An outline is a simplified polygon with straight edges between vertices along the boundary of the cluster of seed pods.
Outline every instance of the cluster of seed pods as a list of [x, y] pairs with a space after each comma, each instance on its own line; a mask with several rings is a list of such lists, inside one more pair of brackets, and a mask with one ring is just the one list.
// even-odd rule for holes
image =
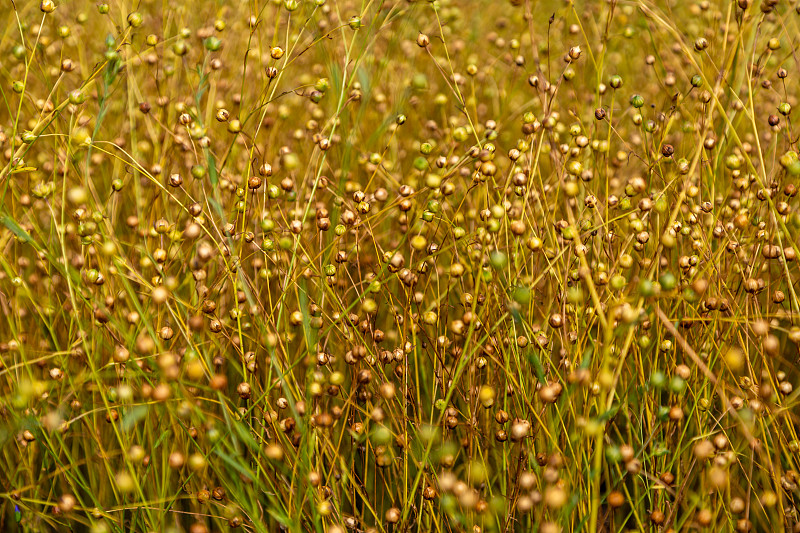
[[0, 59], [0, 308], [0, 531], [308, 531], [355, 532], [447, 531], [800, 531], [800, 392], [800, 290], [797, 132], [791, 110], [798, 105], [800, 6], [788, 0], [572, 0], [223, 0], [212, 2], [17, 0], [1, 6]]

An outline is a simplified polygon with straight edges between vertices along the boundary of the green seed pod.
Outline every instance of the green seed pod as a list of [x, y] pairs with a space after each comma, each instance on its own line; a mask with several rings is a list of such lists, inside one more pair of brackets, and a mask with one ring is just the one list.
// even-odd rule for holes
[[647, 335], [643, 335], [639, 337], [638, 342], [640, 348], [645, 349], [649, 348], [651, 344], [651, 340], [649, 336]]
[[686, 386], [686, 381], [679, 376], [673, 376], [669, 382], [669, 387], [670, 391], [676, 394], [680, 394], [685, 390]]
[[424, 74], [420, 73], [416, 73], [412, 78], [411, 83], [411, 87], [416, 90], [425, 90], [428, 86], [427, 78]]
[[137, 12], [132, 12], [127, 17], [127, 21], [130, 26], [134, 28], [137, 28], [142, 25], [143, 21], [143, 17], [141, 13]]
[[502, 270], [506, 268], [508, 264], [508, 256], [504, 252], [497, 250], [493, 250], [490, 254], [489, 258], [490, 264], [494, 270]]
[[294, 152], [290, 152], [283, 156], [281, 162], [283, 167], [289, 171], [293, 171], [300, 167], [300, 160], [298, 156]]
[[368, 314], [374, 314], [377, 310], [377, 302], [371, 298], [366, 298], [362, 303], [361, 307], [363, 311]]
[[204, 46], [207, 50], [212, 52], [220, 50], [222, 44], [221, 40], [216, 37], [212, 35], [204, 40]]
[[779, 159], [779, 163], [783, 168], [788, 169], [791, 165], [799, 160], [796, 152], [790, 150], [781, 155]]
[[329, 78], [320, 78], [315, 84], [315, 89], [320, 92], [325, 93], [330, 87], [330, 83], [328, 79]]
[[192, 167], [191, 171], [191, 175], [196, 179], [202, 179], [206, 174], [206, 170], [204, 166], [197, 164]]
[[666, 376], [663, 372], [656, 370], [651, 374], [650, 381], [651, 386], [657, 389], [663, 389], [667, 384], [667, 380]]
[[735, 154], [731, 154], [726, 157], [725, 162], [726, 167], [731, 170], [738, 170], [741, 166], [741, 161], [739, 157]]
[[180, 39], [173, 43], [171, 50], [176, 56], [185, 56], [188, 52], [188, 45], [185, 40]]
[[611, 445], [605, 448], [605, 452], [606, 458], [610, 463], [615, 464], [619, 463], [622, 459], [622, 454], [619, 447], [615, 445]]
[[662, 289], [667, 292], [672, 290], [676, 287], [677, 281], [674, 275], [670, 272], [666, 272], [659, 277], [659, 283]]
[[639, 285], [639, 292], [641, 296], [646, 298], [654, 296], [656, 294], [656, 290], [654, 284], [649, 280], [642, 280]]

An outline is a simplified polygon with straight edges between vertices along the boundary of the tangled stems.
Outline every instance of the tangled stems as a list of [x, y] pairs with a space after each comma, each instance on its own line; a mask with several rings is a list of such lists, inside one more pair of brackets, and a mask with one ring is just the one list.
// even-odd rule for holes
[[4, 189], [0, 215], [0, 530], [7, 531], [426, 531], [798, 531], [798, 342], [798, 157], [795, 133], [798, 9], [787, 1], [651, 2], [271, 0], [247, 3], [44, 1], [2, 7], [16, 22], [1, 33], [0, 180]]

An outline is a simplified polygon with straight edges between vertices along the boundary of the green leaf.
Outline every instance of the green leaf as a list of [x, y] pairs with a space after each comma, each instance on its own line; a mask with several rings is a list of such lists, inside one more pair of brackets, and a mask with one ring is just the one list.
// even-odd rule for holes
[[121, 429], [126, 432], [130, 430], [141, 420], [146, 416], [149, 410], [149, 406], [145, 405], [136, 405], [123, 417], [121, 424]]
[[533, 365], [535, 373], [537, 377], [541, 384], [546, 384], [543, 365], [542, 366], [541, 360], [538, 355], [534, 350], [529, 350], [527, 354], [528, 361]]
[[12, 218], [6, 215], [0, 215], [0, 222], [10, 230], [16, 236], [22, 241], [26, 243], [32, 240], [31, 236]]
[[217, 448], [213, 452], [232, 468], [241, 474], [245, 476], [250, 479], [255, 479], [254, 474], [250, 470], [246, 468], [239, 462], [235, 460], [232, 456]]
[[24, 172], [29, 172], [37, 170], [37, 168], [35, 167], [25, 166], [27, 167], [21, 167], [15, 168], [8, 173], [10, 174], [14, 174]]
[[288, 516], [284, 514], [279, 512], [272, 508], [267, 508], [267, 512], [274, 518], [283, 526], [289, 526], [293, 525], [293, 523]]
[[209, 176], [213, 187], [216, 188], [218, 183], [218, 177], [215, 160], [212, 154], [206, 149], [206, 153], [207, 163]]

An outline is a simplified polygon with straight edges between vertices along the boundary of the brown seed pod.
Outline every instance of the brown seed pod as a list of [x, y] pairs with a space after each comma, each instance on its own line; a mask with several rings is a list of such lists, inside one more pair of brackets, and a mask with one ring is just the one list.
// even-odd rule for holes
[[250, 399], [252, 391], [250, 384], [246, 382], [241, 382], [237, 387], [237, 392], [242, 400], [246, 400]]
[[618, 491], [612, 491], [608, 496], [607, 501], [609, 505], [613, 508], [617, 508], [622, 507], [625, 503], [626, 499], [622, 492]]
[[64, 494], [59, 498], [57, 506], [60, 511], [66, 513], [70, 512], [74, 509], [77, 504], [77, 500], [72, 494]]
[[224, 390], [227, 386], [228, 381], [226, 376], [222, 374], [214, 374], [211, 378], [209, 384], [212, 389], [219, 391]]
[[666, 518], [663, 512], [659, 510], [655, 510], [650, 513], [650, 519], [654, 524], [659, 525], [663, 524]]

